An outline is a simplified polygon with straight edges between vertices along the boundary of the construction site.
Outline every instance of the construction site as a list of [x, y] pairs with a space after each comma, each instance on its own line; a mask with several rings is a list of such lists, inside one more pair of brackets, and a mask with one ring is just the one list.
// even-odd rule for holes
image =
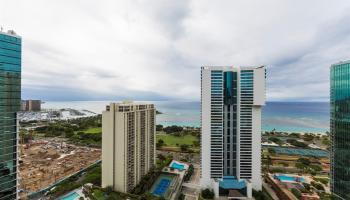
[[88, 147], [84, 147], [66, 143], [64, 140], [54, 139], [41, 139], [37, 140], [32, 140], [25, 144], [22, 144], [20, 148], [21, 154], [19, 162], [20, 164], [20, 188], [23, 194], [28, 194], [39, 191], [70, 175], [74, 174], [78, 171], [87, 167], [101, 159], [101, 151], [102, 150]]

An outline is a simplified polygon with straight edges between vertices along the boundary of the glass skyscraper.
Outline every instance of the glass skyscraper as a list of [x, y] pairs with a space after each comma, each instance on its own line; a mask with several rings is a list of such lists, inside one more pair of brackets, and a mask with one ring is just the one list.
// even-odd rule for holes
[[216, 196], [227, 196], [230, 190], [236, 190], [250, 199], [252, 188], [260, 191], [262, 187], [261, 172], [261, 109], [265, 102], [265, 67], [228, 67], [202, 67], [201, 74], [201, 125], [202, 129], [201, 142], [201, 186], [204, 188], [213, 188]]
[[0, 31], [0, 200], [11, 200], [17, 198], [17, 171], [18, 167], [17, 152], [18, 137], [17, 134], [17, 112], [20, 108], [21, 92], [21, 38], [12, 31], [5, 33]]
[[332, 144], [331, 151], [331, 190], [335, 195], [344, 199], [350, 199], [350, 61], [346, 62], [341, 62], [331, 66], [330, 81], [331, 118], [330, 122], [331, 140]]

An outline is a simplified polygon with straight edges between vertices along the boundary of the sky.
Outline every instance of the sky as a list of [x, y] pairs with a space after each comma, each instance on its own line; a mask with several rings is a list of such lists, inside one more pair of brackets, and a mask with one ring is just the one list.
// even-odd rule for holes
[[350, 0], [223, 0], [103, 0], [99, 1], [85, 0], [36, 0], [32, 1], [18, 0], [0, 0], [0, 25], [6, 30], [12, 29], [22, 37], [22, 99], [65, 100], [120, 100], [124, 99], [143, 100], [175, 100], [198, 101], [200, 97], [200, 67], [213, 65], [238, 66], [258, 66], [265, 65], [267, 69], [267, 101], [329, 101], [329, 68], [331, 64], [350, 59]]

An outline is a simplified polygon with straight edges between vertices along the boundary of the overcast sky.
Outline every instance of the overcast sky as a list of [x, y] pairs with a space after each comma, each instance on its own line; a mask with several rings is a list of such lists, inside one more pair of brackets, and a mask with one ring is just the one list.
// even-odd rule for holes
[[181, 100], [200, 100], [200, 66], [205, 65], [266, 65], [268, 70], [267, 83], [267, 96], [269, 101], [329, 101], [329, 68], [331, 64], [343, 60], [350, 59], [350, 0], [253, 0], [147, 0], [141, 1], [125, 0], [121, 1], [59, 0], [36, 0], [30, 1], [0, 0], [0, 24], [5, 30], [12, 29], [23, 37], [22, 84], [22, 98], [38, 98], [46, 100], [109, 100], [113, 99], [156, 100], [176, 99]]

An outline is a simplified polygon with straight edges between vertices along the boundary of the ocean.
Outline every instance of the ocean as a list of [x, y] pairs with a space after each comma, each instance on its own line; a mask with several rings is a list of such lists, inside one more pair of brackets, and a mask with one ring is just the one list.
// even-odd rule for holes
[[[263, 107], [262, 122], [262, 129], [265, 131], [270, 131], [274, 129], [277, 131], [296, 132], [305, 132], [324, 133], [329, 130], [329, 102], [267, 102], [266, 106]], [[147, 101], [147, 103], [154, 103], [158, 111], [164, 113], [156, 116], [157, 124], [161, 124], [165, 126], [173, 125], [184, 126], [193, 126], [200, 127], [200, 102], [168, 101]], [[41, 107], [45, 109], [58, 109], [62, 108], [83, 109], [89, 110], [100, 114], [105, 108], [106, 105], [110, 103], [110, 101], [47, 101]]]

